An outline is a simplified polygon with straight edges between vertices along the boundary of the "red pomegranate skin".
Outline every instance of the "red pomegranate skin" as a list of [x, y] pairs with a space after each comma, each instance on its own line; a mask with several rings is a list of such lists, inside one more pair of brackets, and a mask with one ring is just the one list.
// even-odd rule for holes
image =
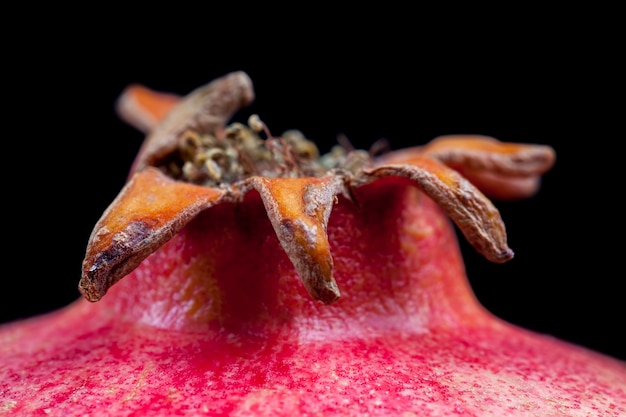
[[57, 312], [0, 326], [0, 414], [8, 416], [195, 416], [199, 415], [308, 416], [591, 416], [614, 417], [626, 415], [626, 363], [611, 357], [520, 328], [496, 318], [478, 303], [468, 285], [453, 226], [437, 205], [403, 178], [384, 178], [357, 189], [354, 202], [340, 196], [329, 219], [328, 232], [341, 299], [330, 306], [313, 300], [305, 290], [274, 232], [257, 191], [250, 191], [241, 205], [221, 204], [204, 211], [118, 284], [114, 285], [100, 302], [90, 303], [82, 299]]

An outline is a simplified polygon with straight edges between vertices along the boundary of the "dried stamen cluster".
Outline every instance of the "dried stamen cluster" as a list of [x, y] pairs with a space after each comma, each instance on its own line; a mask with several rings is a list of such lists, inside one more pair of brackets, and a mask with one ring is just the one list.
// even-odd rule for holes
[[[248, 126], [241, 123], [232, 123], [225, 128], [223, 137], [208, 133], [200, 133], [190, 130], [183, 133], [178, 140], [177, 152], [172, 153], [160, 166], [165, 173], [175, 179], [210, 187], [226, 186], [253, 176], [276, 178], [320, 177], [332, 170], [348, 171], [352, 173], [366, 165], [372, 165], [373, 161], [368, 152], [357, 150], [348, 151], [343, 145], [336, 145], [326, 154], [320, 156], [317, 146], [298, 130], [288, 130], [278, 137], [273, 137], [266, 126], [255, 114], [248, 119]], [[261, 138], [261, 133], [265, 133], [266, 139]]]

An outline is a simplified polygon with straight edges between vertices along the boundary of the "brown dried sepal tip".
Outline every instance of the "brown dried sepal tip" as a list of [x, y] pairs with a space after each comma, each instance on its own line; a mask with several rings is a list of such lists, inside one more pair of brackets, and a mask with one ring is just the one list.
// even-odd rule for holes
[[248, 191], [254, 189], [259, 192], [279, 241], [292, 262], [304, 285], [313, 298], [329, 304], [340, 298], [339, 290], [333, 276], [333, 263], [326, 230], [332, 206], [338, 194], [350, 196], [354, 188], [387, 176], [405, 177], [441, 206], [475, 248], [492, 262], [505, 262], [514, 255], [507, 245], [505, 228], [498, 211], [483, 193], [497, 198], [514, 199], [527, 197], [536, 192], [540, 176], [554, 165], [555, 154], [551, 147], [539, 145], [503, 143], [491, 137], [459, 135], [440, 137], [423, 146], [388, 153], [375, 157], [372, 153], [338, 145], [320, 157], [317, 147], [299, 131], [289, 131], [278, 137], [271, 136], [268, 127], [254, 114], [246, 125], [239, 123], [227, 124], [235, 112], [252, 101], [254, 94], [249, 76], [242, 72], [234, 72], [217, 79], [182, 98], [169, 94], [155, 92], [138, 85], [128, 87], [119, 98], [117, 110], [121, 118], [146, 133], [147, 137], [133, 165], [128, 182], [97, 223], [88, 243], [79, 290], [89, 301], [98, 301], [113, 284], [133, 270], [140, 262], [170, 239], [201, 211], [223, 202], [240, 202]]

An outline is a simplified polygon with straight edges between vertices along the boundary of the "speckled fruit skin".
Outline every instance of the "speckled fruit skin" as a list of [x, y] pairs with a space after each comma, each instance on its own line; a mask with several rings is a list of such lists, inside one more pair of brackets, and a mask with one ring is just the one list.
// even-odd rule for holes
[[44, 415], [63, 416], [177, 416], [182, 415], [327, 416], [331, 415], [438, 416], [626, 416], [626, 364], [616, 359], [505, 323], [479, 306], [467, 282], [453, 227], [437, 206], [404, 179], [386, 178], [357, 189], [354, 202], [341, 197], [333, 209], [328, 229], [342, 299], [329, 307], [310, 299], [275, 236], [257, 192], [251, 191], [241, 205], [224, 204], [208, 209], [109, 291], [99, 303], [81, 300], [57, 312], [0, 327], [0, 414], [14, 416]]

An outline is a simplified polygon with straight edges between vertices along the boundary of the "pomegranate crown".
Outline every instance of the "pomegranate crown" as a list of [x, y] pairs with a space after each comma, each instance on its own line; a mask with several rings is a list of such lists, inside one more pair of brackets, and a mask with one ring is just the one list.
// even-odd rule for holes
[[233, 72], [215, 80], [183, 97], [152, 91], [140, 85], [131, 85], [122, 93], [116, 105], [120, 118], [148, 134], [133, 164], [127, 183], [96, 224], [88, 242], [79, 289], [86, 299], [97, 302], [109, 288], [139, 265], [141, 261], [164, 244], [199, 213], [217, 204], [241, 202], [247, 191], [255, 190], [259, 193], [276, 234], [307, 290], [313, 298], [329, 304], [340, 298], [340, 292], [333, 276], [333, 262], [326, 229], [333, 204], [339, 194], [351, 199], [356, 188], [385, 177], [404, 177], [435, 201], [456, 224], [473, 247], [491, 261], [501, 263], [513, 258], [513, 253], [507, 245], [505, 228], [499, 213], [488, 198], [515, 199], [529, 197], [537, 191], [541, 175], [551, 168], [555, 159], [553, 148], [543, 145], [506, 143], [482, 135], [449, 135], [436, 138], [426, 145], [379, 154], [377, 145], [368, 151], [354, 149], [344, 137], [328, 154], [320, 155], [318, 148], [299, 131], [292, 129], [275, 138], [257, 115], [251, 115], [247, 125], [237, 123], [227, 124], [237, 110], [251, 103], [254, 98], [252, 82], [244, 72]]

